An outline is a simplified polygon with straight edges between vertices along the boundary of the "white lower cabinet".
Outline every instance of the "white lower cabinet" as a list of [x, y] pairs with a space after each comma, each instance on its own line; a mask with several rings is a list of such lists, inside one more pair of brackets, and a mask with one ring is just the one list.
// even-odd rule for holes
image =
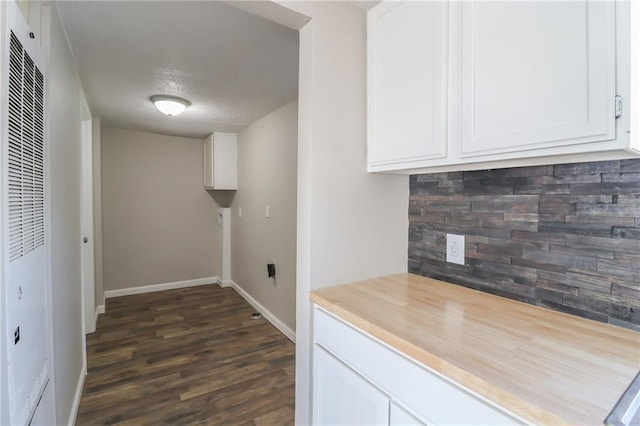
[[316, 344], [314, 348], [315, 367], [314, 372], [314, 400], [313, 423], [317, 425], [329, 425], [398, 426], [424, 426], [425, 424], [409, 413], [396, 402], [391, 400], [389, 396], [320, 346]]
[[341, 320], [317, 306], [314, 311], [313, 392], [313, 424], [330, 426], [345, 425], [507, 425], [522, 424], [526, 422], [467, 389], [390, 347], [352, 325]]
[[396, 403], [392, 401], [390, 408], [389, 426], [420, 426], [425, 424], [421, 422], [401, 407]]
[[387, 425], [389, 421], [389, 397], [369, 382], [356, 373], [317, 344], [314, 351], [315, 366], [314, 423], [320, 425]]

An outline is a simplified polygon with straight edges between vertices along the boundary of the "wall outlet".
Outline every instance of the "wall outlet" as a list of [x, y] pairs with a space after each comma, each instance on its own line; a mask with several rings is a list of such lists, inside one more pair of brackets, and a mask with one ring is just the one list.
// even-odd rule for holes
[[268, 277], [271, 278], [275, 277], [276, 275], [276, 273], [275, 264], [269, 263], [271, 264], [267, 264]]
[[465, 237], [460, 235], [451, 234], [447, 234], [447, 242], [446, 261], [452, 263], [463, 265], [465, 264]]

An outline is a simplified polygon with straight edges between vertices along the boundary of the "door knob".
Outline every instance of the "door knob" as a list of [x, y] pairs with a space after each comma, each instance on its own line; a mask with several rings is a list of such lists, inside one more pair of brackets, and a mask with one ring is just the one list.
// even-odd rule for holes
[[86, 237], [84, 237], [83, 240], [84, 243], [87, 243], [88, 242], [88, 238]]

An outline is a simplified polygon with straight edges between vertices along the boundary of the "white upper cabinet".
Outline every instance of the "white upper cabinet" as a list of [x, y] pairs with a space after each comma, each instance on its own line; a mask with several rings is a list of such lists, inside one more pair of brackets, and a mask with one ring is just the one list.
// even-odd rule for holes
[[525, 150], [615, 139], [615, 4], [611, 2], [556, 2], [552, 1], [520, 2], [464, 2], [462, 6], [462, 157], [499, 153], [516, 153]]
[[229, 133], [215, 132], [204, 140], [204, 187], [208, 190], [237, 190], [237, 135], [233, 133]]
[[389, 171], [405, 173], [507, 167], [577, 161], [629, 158], [640, 154], [640, 148], [632, 143], [629, 134], [630, 37], [629, 1], [507, 1], [383, 2], [368, 13], [368, 127], [369, 171]]
[[443, 2], [404, 2], [383, 3], [368, 14], [368, 134], [369, 146], [368, 159], [371, 166], [401, 162], [413, 159], [445, 158], [447, 154], [447, 59], [448, 5]]

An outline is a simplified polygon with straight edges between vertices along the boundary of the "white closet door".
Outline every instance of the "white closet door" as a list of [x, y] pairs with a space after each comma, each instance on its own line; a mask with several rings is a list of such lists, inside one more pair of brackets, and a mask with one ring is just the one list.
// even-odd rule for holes
[[30, 32], [15, 4], [10, 1], [7, 5], [7, 24], [5, 37], [9, 48], [4, 59], [8, 61], [8, 79], [3, 80], [2, 101], [6, 114], [2, 119], [6, 125], [8, 135], [2, 141], [5, 176], [2, 201], [5, 213], [2, 224], [5, 230], [4, 253], [5, 284], [6, 288], [4, 310], [7, 339], [6, 346], [7, 350], [10, 415], [12, 424], [26, 424], [33, 413], [39, 398], [49, 379], [47, 304], [47, 246], [45, 224], [45, 97], [44, 56], [36, 42], [29, 36]]
[[461, 149], [463, 157], [513, 152], [518, 156], [526, 156], [526, 150], [615, 139], [615, 3], [611, 1], [537, 1], [533, 2], [479, 1], [462, 3], [462, 134]]

